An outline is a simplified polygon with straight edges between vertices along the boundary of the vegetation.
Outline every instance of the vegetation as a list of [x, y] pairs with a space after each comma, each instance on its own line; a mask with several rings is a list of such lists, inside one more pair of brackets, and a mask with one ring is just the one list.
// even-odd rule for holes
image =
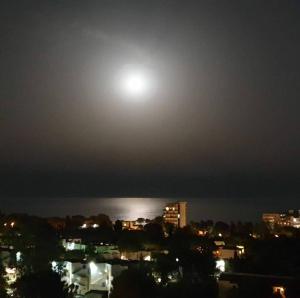
[[52, 297], [59, 298], [69, 298], [74, 297], [72, 293], [61, 280], [61, 276], [53, 271], [38, 271], [40, 272], [26, 274], [21, 277], [17, 281], [15, 285], [15, 293], [16, 297], [21, 298], [54, 298]]
[[7, 297], [6, 290], [7, 284], [5, 278], [5, 272], [4, 268], [2, 264], [2, 260], [0, 258], [0, 296], [1, 298], [5, 298]]
[[157, 287], [154, 279], [147, 270], [139, 268], [140, 269], [134, 268], [130, 269], [122, 272], [120, 276], [116, 277], [113, 282], [113, 290], [111, 294], [111, 298], [153, 298], [157, 297]]
[[14, 264], [19, 270], [23, 274], [31, 273], [44, 270], [50, 269], [50, 264], [52, 260], [59, 258], [63, 248], [59, 244], [59, 238], [55, 230], [44, 220], [40, 218], [24, 215], [13, 215], [5, 219], [7, 224], [2, 231], [2, 243], [9, 247], [13, 247], [12, 255], [20, 254], [20, 260], [15, 259]]
[[[152, 252], [152, 262], [136, 262], [130, 265], [129, 269], [114, 279], [112, 297], [116, 298], [121, 297], [129, 298], [146, 297], [163, 298], [167, 297], [178, 298], [200, 297], [213, 298], [218, 294], [215, 276], [215, 257], [213, 253], [216, 249], [215, 240], [224, 241], [228, 246], [244, 245], [246, 253], [241, 257], [236, 257], [229, 262], [229, 269], [234, 272], [253, 273], [300, 277], [300, 259], [298, 253], [300, 249], [300, 238], [299, 231], [294, 229], [275, 227], [275, 231], [270, 231], [265, 225], [239, 222], [235, 223], [230, 223], [206, 221], [194, 222], [182, 229], [177, 229], [172, 225], [163, 223], [162, 218], [158, 217], [152, 221], [143, 219], [138, 220], [139, 230], [129, 230], [123, 229], [121, 221], [116, 221], [114, 225], [106, 215], [101, 214], [87, 218], [79, 215], [62, 219], [55, 218], [51, 221], [28, 215], [11, 215], [7, 216], [0, 214], [0, 239], [2, 247], [9, 247], [12, 255], [10, 266], [17, 268], [20, 275], [14, 286], [16, 297], [25, 298], [46, 297], [73, 297], [77, 290], [74, 286], [69, 288], [62, 282], [60, 275], [51, 271], [51, 261], [71, 259], [82, 260], [103, 260], [99, 246], [100, 242], [105, 249], [107, 244], [116, 246], [121, 251], [132, 252], [147, 250]], [[263, 282], [255, 282], [249, 290], [249, 283], [240, 282], [237, 289], [233, 289], [227, 298], [254, 297], [274, 297], [271, 286]], [[70, 238], [80, 238], [85, 245], [85, 251], [65, 251], [60, 244], [61, 237]], [[5, 297], [6, 281], [4, 277], [4, 269], [0, 261], [0, 297]], [[299, 297], [299, 290], [297, 286], [289, 286], [286, 292], [286, 297]], [[86, 222], [91, 223], [83, 227]]]

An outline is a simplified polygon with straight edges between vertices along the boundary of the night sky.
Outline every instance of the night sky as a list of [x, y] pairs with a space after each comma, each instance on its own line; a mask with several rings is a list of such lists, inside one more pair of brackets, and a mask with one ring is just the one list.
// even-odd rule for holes
[[[14, 204], [14, 197], [26, 197], [27, 208], [31, 202], [27, 197], [86, 197], [90, 196], [209, 197], [239, 198], [240, 202], [249, 197], [253, 198], [253, 205], [264, 198], [287, 201], [286, 209], [298, 208], [300, 172], [300, 97], [300, 1], [212, 1], [141, 0], [21, 1], [1, 1], [0, 16], [0, 194], [5, 206]], [[119, 89], [118, 75], [129, 67], [144, 71], [152, 81], [152, 89], [139, 101], [130, 101]]]

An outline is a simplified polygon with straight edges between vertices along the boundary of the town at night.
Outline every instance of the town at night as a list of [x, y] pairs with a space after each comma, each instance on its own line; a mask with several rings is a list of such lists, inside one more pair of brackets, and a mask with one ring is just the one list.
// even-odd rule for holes
[[1, 0], [0, 12], [0, 298], [300, 298], [300, 99], [300, 0], [42, 0]]

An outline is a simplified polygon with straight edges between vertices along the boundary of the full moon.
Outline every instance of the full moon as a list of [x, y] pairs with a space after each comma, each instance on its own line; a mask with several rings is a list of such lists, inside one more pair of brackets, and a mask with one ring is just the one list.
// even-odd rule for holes
[[146, 71], [133, 69], [127, 69], [122, 72], [120, 76], [119, 81], [120, 92], [122, 96], [128, 99], [136, 101], [142, 101], [149, 95], [151, 87], [151, 80], [149, 75]]
[[128, 74], [128, 76], [124, 78], [124, 89], [128, 94], [133, 95], [140, 95], [144, 94], [147, 90], [147, 81], [143, 74], [139, 73], [130, 73], [132, 74]]

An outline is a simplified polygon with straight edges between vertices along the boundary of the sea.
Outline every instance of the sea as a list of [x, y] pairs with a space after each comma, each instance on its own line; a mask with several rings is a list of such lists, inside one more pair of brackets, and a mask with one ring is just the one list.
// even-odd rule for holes
[[220, 198], [195, 198], [187, 198], [183, 197], [177, 198], [126, 197], [43, 197], [23, 198], [0, 198], [0, 211], [7, 213], [25, 213], [44, 217], [57, 216], [76, 215], [80, 214], [86, 216], [99, 214], [101, 213], [106, 214], [113, 220], [119, 219], [126, 220], [134, 220], [141, 217], [151, 219], [162, 214], [163, 208], [168, 202], [179, 201], [187, 201], [187, 206], [188, 220], [198, 221], [210, 219], [216, 221], [248, 221], [259, 222], [263, 212], [273, 212], [286, 211], [290, 209], [297, 209], [296, 202], [297, 198], [256, 198], [228, 198], [224, 197]]

